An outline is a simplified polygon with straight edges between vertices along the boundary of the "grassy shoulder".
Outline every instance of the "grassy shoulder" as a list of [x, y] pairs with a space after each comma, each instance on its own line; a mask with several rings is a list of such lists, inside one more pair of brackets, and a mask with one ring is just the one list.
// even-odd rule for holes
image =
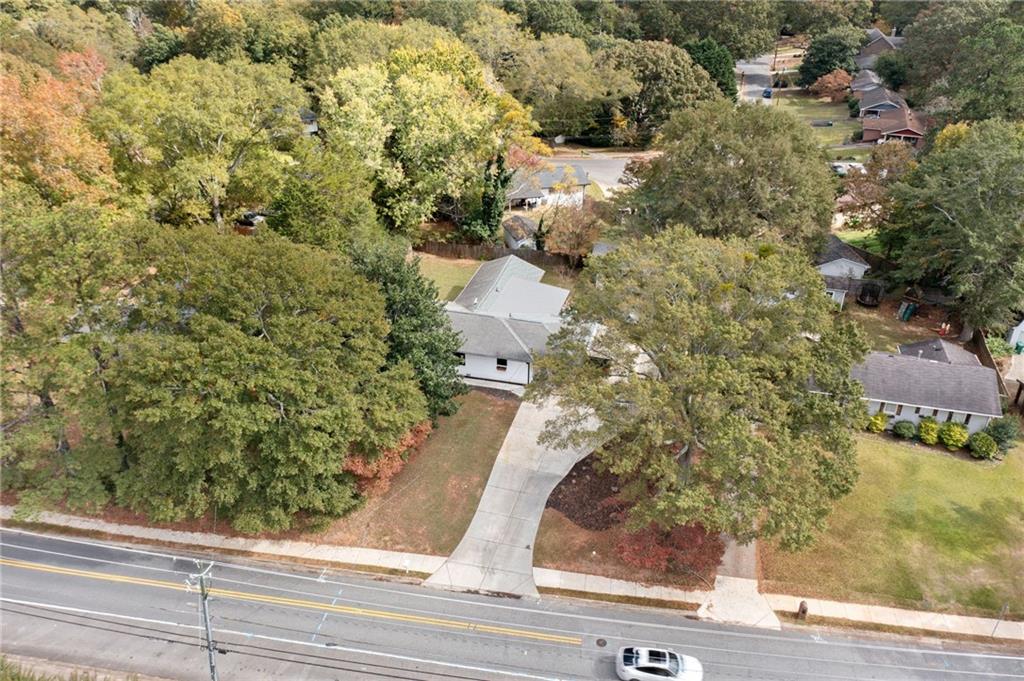
[[764, 590], [808, 596], [986, 616], [997, 615], [1005, 602], [1012, 617], [1024, 617], [1024, 498], [1024, 446], [1019, 446], [1000, 464], [976, 462], [927, 448], [894, 441], [888, 436], [857, 435], [861, 476], [853, 492], [839, 503], [829, 520], [829, 528], [812, 548], [796, 553], [784, 552], [764, 541], [760, 548]]
[[427, 441], [394, 479], [388, 492], [370, 500], [358, 511], [334, 522], [326, 532], [302, 538], [320, 543], [367, 547], [445, 556], [453, 551], [470, 523], [498, 452], [519, 406], [519, 400], [504, 393], [474, 390], [459, 398], [460, 410], [452, 417], [443, 417]]

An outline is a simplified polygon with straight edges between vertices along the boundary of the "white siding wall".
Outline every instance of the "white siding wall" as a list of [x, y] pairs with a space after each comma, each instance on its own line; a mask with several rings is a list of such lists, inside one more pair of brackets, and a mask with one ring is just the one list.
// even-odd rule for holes
[[831, 298], [835, 302], [839, 305], [840, 309], [844, 308], [845, 301], [846, 291], [835, 289], [830, 289], [826, 288], [826, 292]]
[[503, 372], [497, 369], [497, 358], [478, 355], [465, 355], [465, 364], [457, 369], [460, 375], [475, 378], [507, 382], [526, 386], [530, 378], [530, 367], [529, 363], [513, 360], [508, 360], [507, 370]]
[[[885, 412], [891, 415], [887, 428], [891, 428], [896, 421], [906, 420], [916, 424], [923, 418], [931, 416], [941, 425], [946, 422], [949, 415], [948, 411], [939, 410], [933, 414], [936, 410], [928, 408], [920, 408], [920, 413], [917, 413], [918, 408], [907, 405], [899, 405], [893, 402], [886, 402], [885, 407]], [[992, 417], [972, 414], [966, 426], [970, 434], [985, 429]], [[880, 410], [881, 402], [876, 400], [866, 400], [868, 404], [867, 408], [870, 415], [874, 415]], [[953, 412], [952, 421], [959, 423], [964, 423], [968, 415], [961, 412]], [[894, 414], [896, 410], [900, 411], [899, 415]]]
[[846, 277], [857, 279], [861, 279], [868, 268], [869, 267], [846, 259], [840, 259], [834, 261], [828, 262], [821, 265], [817, 268], [820, 273], [827, 276]]
[[585, 187], [579, 187], [567, 192], [559, 192], [548, 189], [541, 189], [544, 195], [540, 200], [541, 205], [582, 206], [585, 195]]
[[1011, 347], [1015, 347], [1018, 342], [1024, 341], [1024, 321], [1021, 321], [1018, 325], [1012, 328], [1009, 333], [1007, 339], [1011, 346]]

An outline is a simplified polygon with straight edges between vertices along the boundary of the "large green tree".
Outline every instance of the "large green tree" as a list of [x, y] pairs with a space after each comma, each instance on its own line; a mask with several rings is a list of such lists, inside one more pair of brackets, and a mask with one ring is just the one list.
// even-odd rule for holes
[[565, 35], [544, 35], [540, 39], [527, 42], [516, 56], [514, 69], [506, 76], [504, 83], [519, 100], [533, 108], [533, 115], [546, 135], [552, 136], [560, 134], [577, 135], [597, 125], [597, 116], [611, 103], [637, 92], [639, 85], [617, 63], [592, 55], [582, 40]]
[[839, 69], [852, 73], [857, 70], [854, 58], [866, 36], [862, 29], [845, 26], [833, 29], [813, 37], [799, 68], [799, 84], [805, 87], [809, 86], [822, 76]]
[[977, 34], [963, 39], [958, 48], [959, 55], [951, 70], [945, 87], [955, 116], [960, 120], [978, 120], [999, 117], [1011, 120], [1024, 120], [1024, 26], [1003, 17], [981, 27]]
[[777, 238], [815, 250], [829, 229], [834, 195], [834, 181], [810, 130], [788, 115], [773, 108], [746, 104], [737, 106], [724, 99], [713, 102], [700, 102], [694, 107], [677, 113], [663, 128], [659, 146], [662, 155], [627, 167], [629, 190], [621, 197], [621, 204], [631, 210], [626, 225], [636, 232], [658, 232], [676, 224], [686, 224], [705, 236], [765, 236], [773, 233]]
[[698, 41], [686, 44], [685, 48], [692, 60], [706, 71], [715, 83], [723, 95], [734, 101], [737, 97], [737, 87], [735, 71], [736, 66], [735, 60], [727, 48], [710, 37]]
[[757, 537], [778, 537], [787, 548], [805, 546], [820, 531], [834, 502], [850, 491], [856, 478], [855, 450], [850, 430], [862, 417], [859, 387], [848, 373], [866, 349], [854, 326], [836, 315], [816, 272], [801, 252], [754, 240], [701, 238], [682, 227], [623, 245], [615, 252], [590, 262], [575, 291], [569, 314], [548, 355], [541, 359], [529, 396], [558, 399], [562, 412], [547, 428], [541, 439], [559, 445], [606, 442], [596, 453], [601, 465], [624, 480], [623, 496], [632, 503], [631, 520], [640, 527], [654, 521], [666, 529], [698, 521], [711, 531], [728, 532], [742, 542]]
[[341, 515], [360, 503], [354, 479], [341, 470], [348, 454], [373, 455], [392, 445], [428, 412], [411, 367], [403, 362], [386, 366], [388, 325], [382, 295], [338, 256], [291, 243], [269, 232], [257, 237], [226, 236], [202, 227], [189, 230], [151, 230], [138, 248], [138, 258], [151, 266], [150, 274], [133, 286], [129, 330], [107, 372], [118, 425], [124, 436], [125, 471], [117, 477], [117, 499], [157, 521], [199, 516], [215, 508], [241, 532], [289, 529], [299, 518], [316, 523]]
[[219, 225], [235, 214], [268, 205], [290, 163], [287, 149], [301, 134], [298, 112], [307, 100], [300, 86], [292, 82], [287, 66], [234, 62], [224, 65], [186, 55], [153, 69], [146, 77], [124, 69], [106, 80], [101, 104], [93, 111], [93, 128], [110, 145], [118, 178], [137, 197], [145, 199], [154, 218], [172, 224], [191, 224], [211, 221]]
[[957, 305], [966, 323], [976, 326], [1008, 324], [1015, 311], [1024, 307], [1024, 199], [1024, 127], [1019, 123], [991, 120], [972, 124], [964, 134], [941, 135], [933, 150], [892, 189], [897, 206], [884, 235], [897, 248], [898, 275], [909, 281], [935, 282], [947, 285], [957, 297]]
[[872, 0], [784, 0], [778, 4], [781, 14], [782, 30], [788, 34], [819, 34], [839, 26], [849, 25], [857, 27], [865, 26], [870, 22], [872, 11]]
[[780, 20], [776, 3], [769, 0], [693, 0], [686, 2], [673, 3], [672, 7], [680, 15], [683, 25], [688, 29], [697, 33], [699, 38], [710, 37], [728, 48], [731, 54], [740, 59], [749, 59], [770, 51], [779, 34]]
[[626, 42], [621, 40], [616, 46], [597, 56], [598, 61], [610, 64], [631, 77], [640, 87], [621, 97], [618, 106], [625, 120], [627, 135], [617, 134], [629, 141], [644, 144], [650, 141], [673, 112], [695, 105], [698, 101], [716, 99], [718, 92], [708, 73], [691, 59], [686, 50], [666, 43], [649, 41]]
[[364, 244], [352, 250], [350, 256], [357, 271], [379, 286], [385, 298], [385, 308], [390, 327], [387, 339], [389, 348], [388, 363], [397, 366], [407, 363], [412, 366], [431, 417], [453, 414], [457, 408], [454, 398], [466, 390], [458, 371], [459, 361], [456, 354], [461, 344], [458, 334], [452, 330], [435, 284], [421, 274], [418, 259], [408, 259], [402, 245], [379, 241]]
[[503, 152], [513, 143], [535, 144], [529, 140], [534, 127], [526, 111], [509, 95], [499, 95], [486, 81], [480, 60], [460, 42], [440, 42], [428, 50], [398, 49], [385, 62], [340, 70], [320, 94], [324, 128], [330, 144], [346, 145], [358, 152], [376, 179], [375, 200], [390, 227], [408, 232], [433, 214], [442, 196], [458, 200], [479, 184], [480, 173], [487, 160]]

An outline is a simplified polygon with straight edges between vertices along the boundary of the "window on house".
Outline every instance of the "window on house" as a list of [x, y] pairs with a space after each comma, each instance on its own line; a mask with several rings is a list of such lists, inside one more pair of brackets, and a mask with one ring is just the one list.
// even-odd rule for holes
[[893, 415], [898, 414], [898, 405], [894, 404], [883, 404], [883, 412], [889, 415]]
[[496, 371], [503, 372], [507, 371], [508, 365], [508, 360], [503, 358], [496, 358]]
[[964, 419], [963, 423], [965, 426], [969, 424], [971, 420], [971, 414], [967, 414]]
[[915, 407], [914, 414], [916, 415], [920, 415], [921, 413], [921, 408], [919, 407]]
[[948, 412], [945, 421], [947, 422], [951, 422], [953, 418], [953, 412]]
[[461, 366], [465, 366], [466, 364], [465, 354], [463, 353], [457, 353], [459, 352], [455, 353], [455, 354], [459, 361], [459, 365]]
[[879, 403], [878, 412], [875, 413], [882, 412], [886, 409], [886, 404], [885, 402], [881, 402]]
[[896, 416], [900, 416], [902, 412], [903, 406], [904, 405], [897, 405], [895, 413]]

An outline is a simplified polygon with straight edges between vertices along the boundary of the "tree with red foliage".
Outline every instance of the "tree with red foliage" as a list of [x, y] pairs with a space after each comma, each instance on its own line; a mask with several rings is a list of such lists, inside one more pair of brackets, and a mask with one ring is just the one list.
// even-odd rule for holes
[[724, 549], [724, 544], [718, 535], [710, 534], [699, 524], [679, 526], [667, 532], [653, 523], [638, 531], [626, 533], [615, 548], [621, 560], [634, 567], [664, 572], [669, 570], [690, 572], [704, 579], [708, 578], [720, 562]]
[[816, 96], [821, 97], [828, 97], [831, 102], [841, 102], [846, 98], [852, 79], [850, 75], [847, 71], [840, 69], [836, 69], [831, 72], [821, 76], [809, 87], [809, 91]]
[[432, 423], [428, 420], [415, 425], [393, 448], [385, 450], [374, 457], [358, 456], [350, 456], [345, 461], [344, 470], [358, 477], [358, 486], [361, 493], [369, 497], [381, 496], [389, 490], [393, 479], [404, 467], [410, 458], [426, 440], [432, 430]]

